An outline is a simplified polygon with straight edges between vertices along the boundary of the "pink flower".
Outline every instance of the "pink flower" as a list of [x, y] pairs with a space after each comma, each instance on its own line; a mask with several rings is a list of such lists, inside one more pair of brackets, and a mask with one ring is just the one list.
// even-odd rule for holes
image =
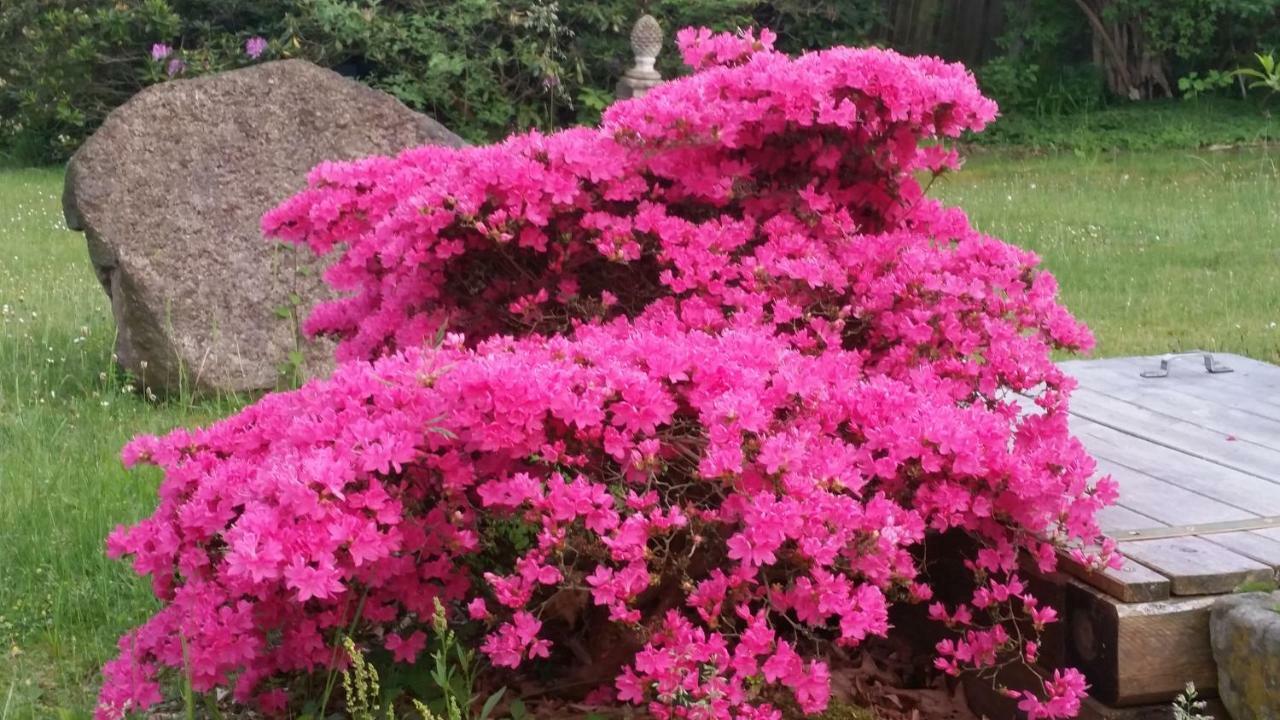
[[770, 544], [751, 540], [743, 534], [739, 534], [729, 539], [727, 544], [729, 549], [728, 556], [732, 559], [738, 560], [753, 566], [759, 566], [773, 564], [776, 560], [773, 549]]
[[254, 36], [245, 41], [244, 52], [250, 58], [255, 60], [261, 57], [268, 47], [268, 43], [266, 39], [260, 36]]
[[393, 655], [394, 661], [410, 664], [416, 661], [417, 657], [426, 645], [427, 637], [425, 633], [419, 630], [407, 636], [393, 633], [386, 636], [384, 645]]
[[156, 43], [151, 46], [150, 55], [153, 61], [159, 62], [167, 58], [173, 53], [173, 49], [165, 43]]
[[514, 621], [503, 625], [486, 639], [482, 647], [495, 666], [513, 668], [517, 667], [526, 659], [549, 657], [550, 642], [536, 638], [542, 623], [527, 612], [517, 612], [514, 617]]
[[1080, 704], [1087, 692], [1087, 685], [1082, 674], [1073, 669], [1055, 670], [1052, 677], [1044, 682], [1043, 699], [1028, 691], [1022, 691], [1018, 709], [1026, 713], [1029, 720], [1068, 718], [1075, 717], [1079, 712]]
[[296, 597], [300, 603], [313, 598], [326, 599], [343, 590], [343, 586], [337, 575], [336, 569], [331, 564], [325, 563], [319, 566], [314, 566], [296, 557], [293, 562], [286, 567], [284, 574], [287, 586], [296, 590]]
[[187, 64], [180, 58], [174, 57], [169, 60], [166, 66], [166, 74], [171, 78], [185, 71]]
[[486, 620], [491, 616], [484, 598], [475, 598], [467, 605], [468, 615], [471, 620]]

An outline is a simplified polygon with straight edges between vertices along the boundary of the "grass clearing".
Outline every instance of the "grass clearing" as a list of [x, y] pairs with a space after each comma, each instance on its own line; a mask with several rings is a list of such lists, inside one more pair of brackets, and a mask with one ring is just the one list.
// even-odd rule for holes
[[977, 228], [1038, 252], [1059, 281], [1066, 306], [1091, 326], [1099, 341], [1094, 355], [1152, 354], [1193, 349], [1236, 352], [1270, 362], [1280, 361], [1280, 151], [1255, 148], [1229, 152], [1170, 151], [1166, 153], [1105, 155], [1083, 158], [1065, 155], [1014, 159], [998, 156], [976, 157], [959, 173], [938, 180], [931, 193], [967, 210]]
[[[56, 170], [0, 170], [0, 720], [88, 717], [96, 690], [98, 666], [113, 653], [117, 635], [146, 617], [153, 608], [146, 583], [103, 555], [103, 538], [113, 526], [143, 517], [153, 508], [156, 472], [125, 472], [118, 462], [118, 448], [134, 434], [205, 422], [230, 412], [238, 400], [147, 402], [134, 393], [110, 365], [114, 330], [106, 300], [89, 266], [82, 236], [63, 230], [60, 207], [61, 173]], [[933, 193], [968, 210], [979, 228], [1040, 252], [1062, 284], [1066, 303], [1098, 333], [1100, 355], [1155, 353], [1193, 348], [1236, 352], [1280, 362], [1280, 201], [1280, 153], [1252, 149], [1241, 152], [1034, 158], [980, 156], [959, 174], [940, 180]]]
[[62, 175], [58, 170], [0, 170], [0, 719], [32, 720], [56, 717], [88, 717], [96, 691], [99, 665], [113, 652], [117, 635], [145, 618], [154, 609], [146, 583], [133, 576], [126, 565], [105, 559], [102, 540], [113, 526], [143, 517], [154, 507], [155, 472], [125, 472], [118, 461], [120, 446], [137, 432], [162, 432], [176, 425], [210, 420], [227, 409], [228, 402], [151, 404], [137, 396], [110, 363], [114, 329], [107, 301], [90, 267], [82, 236], [63, 228], [59, 201]]

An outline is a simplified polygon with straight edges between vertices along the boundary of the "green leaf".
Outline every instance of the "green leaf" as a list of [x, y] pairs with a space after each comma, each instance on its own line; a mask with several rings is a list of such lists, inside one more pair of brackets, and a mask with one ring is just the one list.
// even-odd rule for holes
[[489, 696], [481, 709], [478, 720], [488, 720], [494, 708], [505, 694], [506, 688], [504, 687]]

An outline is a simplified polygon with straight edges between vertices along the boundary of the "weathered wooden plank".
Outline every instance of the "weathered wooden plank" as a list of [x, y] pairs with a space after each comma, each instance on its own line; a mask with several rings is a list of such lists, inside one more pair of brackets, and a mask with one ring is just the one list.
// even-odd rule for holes
[[1165, 382], [1137, 377], [1126, 377], [1119, 372], [1104, 370], [1080, 375], [1081, 391], [1101, 393], [1164, 414], [1173, 416], [1207, 429], [1274, 448], [1280, 448], [1280, 420], [1247, 411], [1238, 406], [1244, 392], [1230, 387], [1219, 387], [1217, 393], [1207, 391], [1198, 397], [1182, 392], [1183, 384], [1177, 379]]
[[1097, 514], [1097, 522], [1105, 534], [1116, 534], [1159, 526], [1167, 525], [1156, 519], [1152, 518], [1130, 508], [1118, 504], [1103, 508]]
[[1204, 595], [1229, 592], [1244, 582], [1265, 580], [1273, 576], [1273, 570], [1268, 566], [1201, 538], [1189, 537], [1137, 541], [1123, 544], [1121, 550], [1124, 555], [1134, 559], [1169, 578], [1173, 595]]
[[[1060, 570], [1124, 602], [1144, 602], [1168, 598], [1170, 594], [1170, 582], [1168, 578], [1132, 560], [1127, 560], [1122, 568], [1091, 569], [1077, 562], [1066, 552], [1061, 552], [1058, 557]], [[1098, 521], [1103, 532], [1114, 537], [1126, 531], [1148, 528], [1161, 525], [1160, 521], [1120, 505], [1103, 508], [1098, 515]]]
[[1280, 389], [1280, 366], [1233, 354], [1213, 353], [1215, 360], [1220, 364], [1231, 368], [1233, 372], [1216, 374], [1207, 372], [1200, 357], [1189, 356], [1177, 359], [1170, 365], [1171, 373], [1165, 378], [1141, 378], [1141, 372], [1158, 369], [1162, 356], [1131, 356], [1063, 361], [1058, 365], [1072, 374], [1082, 371], [1103, 369], [1121, 372], [1128, 376], [1143, 379], [1172, 379], [1192, 385], [1226, 385], [1273, 389]]
[[1280, 568], [1280, 541], [1276, 540], [1255, 532], [1242, 531], [1236, 532], [1199, 536], [1208, 541], [1226, 548], [1238, 554], [1269, 566], [1273, 569]]
[[1093, 387], [1098, 382], [1111, 383], [1137, 393], [1148, 387], [1164, 387], [1175, 393], [1208, 402], [1223, 404], [1253, 414], [1274, 420], [1280, 417], [1280, 388], [1242, 385], [1224, 378], [1235, 378], [1235, 373], [1223, 375], [1209, 375], [1201, 370], [1198, 374], [1178, 373], [1165, 378], [1143, 378], [1140, 373], [1144, 368], [1132, 363], [1132, 357], [1077, 363], [1064, 363], [1062, 367], [1079, 380], [1082, 385]]
[[1070, 361], [1059, 364], [1063, 369], [1083, 382], [1099, 375], [1114, 374], [1137, 385], [1163, 385], [1176, 387], [1177, 391], [1213, 402], [1223, 402], [1247, 411], [1273, 419], [1280, 419], [1280, 370], [1275, 366], [1234, 355], [1214, 355], [1234, 371], [1229, 374], [1208, 374], [1198, 360], [1185, 359], [1175, 362], [1172, 373], [1166, 378], [1142, 378], [1140, 372], [1158, 367], [1159, 357], [1128, 357], [1081, 361]]
[[1194, 425], [1176, 417], [1155, 412], [1122, 400], [1080, 388], [1071, 397], [1071, 413], [1130, 435], [1276, 483], [1276, 472], [1280, 465], [1280, 450], [1272, 448]]
[[[1176, 525], [1240, 520], [1255, 517], [1250, 511], [1197, 491], [1203, 489], [1222, 494], [1224, 488], [1205, 483], [1193, 483], [1196, 487], [1192, 489], [1115, 462], [1096, 451], [1086, 438], [1082, 436], [1088, 449], [1095, 453], [1099, 473], [1111, 475], [1119, 485], [1119, 506], [1170, 525]], [[1179, 462], [1175, 455], [1162, 451], [1145, 463], [1144, 467], [1157, 471], [1166, 463]], [[1261, 482], [1253, 478], [1247, 478], [1254, 483]]]
[[1209, 610], [1215, 599], [1211, 596], [1180, 598], [1144, 603], [1124, 603], [1077, 581], [1067, 586], [1068, 663], [1084, 672], [1097, 699], [1112, 706], [1123, 706], [1168, 702], [1190, 681], [1203, 691], [1210, 692], [1217, 688], [1217, 675], [1209, 639]]
[[[1191, 385], [1230, 385], [1256, 390], [1261, 389], [1280, 390], [1280, 366], [1239, 355], [1227, 353], [1212, 353], [1219, 363], [1233, 369], [1230, 373], [1213, 374], [1206, 371], [1200, 358], [1190, 356], [1177, 359], [1171, 364], [1171, 372], [1167, 379], [1173, 379]], [[1142, 371], [1157, 369], [1163, 355], [1153, 355], [1064, 361], [1059, 365], [1064, 369], [1074, 372], [1078, 367], [1117, 369], [1132, 373], [1139, 378]]]
[[1123, 566], [1118, 569], [1109, 568], [1093, 570], [1078, 563], [1068, 555], [1064, 553], [1059, 556], [1059, 566], [1064, 572], [1120, 601], [1133, 603], [1160, 600], [1169, 598], [1171, 594], [1171, 581], [1165, 576], [1130, 558], [1126, 558]]
[[[1214, 462], [1184, 454], [1173, 448], [1139, 439], [1109, 427], [1081, 418], [1071, 418], [1071, 429], [1095, 458], [1108, 461], [1107, 467], [1113, 469], [1118, 465], [1146, 474], [1247, 512], [1253, 516], [1280, 514], [1280, 485], [1224, 466]], [[1185, 524], [1193, 522], [1211, 522], [1215, 520], [1170, 519], [1170, 524]], [[1120, 478], [1122, 504], [1128, 506], [1124, 499], [1124, 478]], [[1222, 516], [1221, 520], [1237, 519]]]

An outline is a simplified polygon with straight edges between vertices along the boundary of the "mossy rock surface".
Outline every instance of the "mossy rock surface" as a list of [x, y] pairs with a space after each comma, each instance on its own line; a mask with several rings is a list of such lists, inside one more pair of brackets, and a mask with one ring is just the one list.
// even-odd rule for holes
[[1216, 603], [1211, 614], [1211, 640], [1219, 678], [1219, 694], [1233, 720], [1280, 720], [1280, 591], [1242, 593], [1225, 597]]

